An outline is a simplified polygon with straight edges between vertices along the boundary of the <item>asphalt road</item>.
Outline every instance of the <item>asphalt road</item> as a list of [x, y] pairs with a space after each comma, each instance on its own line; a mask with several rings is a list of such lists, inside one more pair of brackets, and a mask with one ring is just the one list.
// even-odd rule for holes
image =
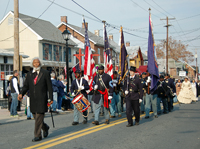
[[18, 149], [25, 148], [29, 149], [34, 148], [39, 148], [43, 149], [47, 148], [56, 149], [122, 149], [200, 149], [200, 102], [187, 105], [175, 105], [174, 111], [166, 115], [162, 114], [157, 118], [150, 117], [150, 119], [143, 119], [144, 115], [141, 115], [142, 118], [140, 122], [140, 125], [127, 128], [126, 126], [127, 122], [125, 113], [122, 114], [122, 118], [115, 118], [111, 119], [111, 123], [108, 125], [103, 124], [104, 120], [101, 116], [101, 125], [95, 126], [91, 123], [93, 120], [92, 115], [90, 112], [88, 124], [81, 124], [83, 119], [80, 115], [80, 124], [76, 126], [72, 126], [71, 124], [73, 120], [73, 113], [62, 115], [54, 115], [55, 124], [55, 128], [52, 128], [51, 118], [49, 114], [45, 117], [45, 121], [50, 127], [50, 132], [48, 137], [39, 142], [32, 142], [34, 127], [34, 120], [28, 120], [4, 124], [0, 125], [0, 149]]

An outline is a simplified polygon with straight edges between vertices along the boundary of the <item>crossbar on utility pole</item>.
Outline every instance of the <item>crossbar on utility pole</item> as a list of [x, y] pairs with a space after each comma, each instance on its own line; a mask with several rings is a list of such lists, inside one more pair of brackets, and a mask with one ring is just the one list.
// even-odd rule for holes
[[13, 65], [13, 70], [17, 70], [19, 73], [19, 2], [18, 0], [14, 0], [14, 50]]
[[166, 43], [166, 73], [168, 73], [168, 27], [172, 25], [168, 24], [168, 20], [173, 20], [176, 18], [170, 18], [166, 17], [166, 19], [159, 19], [162, 20], [166, 20], [167, 21], [167, 25], [163, 26], [167, 28], [167, 32]]

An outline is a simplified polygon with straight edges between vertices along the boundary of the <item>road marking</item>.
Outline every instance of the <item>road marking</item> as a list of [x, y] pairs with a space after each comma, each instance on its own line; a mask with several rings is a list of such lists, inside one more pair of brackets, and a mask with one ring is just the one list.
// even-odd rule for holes
[[104, 126], [96, 129], [94, 130], [89, 131], [82, 134], [79, 134], [75, 136], [61, 140], [53, 143], [49, 144], [48, 145], [37, 148], [38, 149], [46, 149], [57, 145], [71, 140], [84, 136], [90, 134], [101, 130], [104, 129], [114, 126], [118, 124], [120, 124], [125, 122], [128, 120], [124, 120], [122, 121], [121, 121], [107, 125], [104, 124]]
[[[108, 128], [116, 125], [119, 124], [123, 123], [127, 121], [127, 118], [121, 118], [123, 119], [119, 119], [115, 121], [110, 122], [110, 124], [109, 125], [103, 124], [91, 127], [92, 128], [89, 128], [79, 131], [66, 135], [63, 136], [58, 138], [52, 139], [48, 141], [25, 148], [23, 149], [31, 149], [35, 148], [40, 149], [44, 149], [55, 146], [56, 145], [72, 140], [83, 136], [86, 135], [90, 134], [94, 132], [100, 131], [100, 130]], [[145, 114], [141, 114], [143, 115], [140, 115], [140, 119], [141, 118], [146, 115]], [[174, 103], [174, 105], [176, 105], [179, 103]], [[150, 112], [151, 115], [154, 112]], [[62, 138], [64, 140], [61, 140]], [[60, 140], [61, 141], [59, 141], [56, 140]], [[69, 137], [71, 138], [66, 138]], [[57, 142], [56, 142], [54, 141], [58, 141]], [[85, 133], [82, 133], [83, 132]], [[73, 137], [70, 137], [71, 136]], [[52, 143], [53, 142], [55, 143]]]
[[[98, 128], [103, 126], [106, 124], [100, 124], [102, 125], [97, 125], [90, 128], [89, 128], [79, 131], [66, 135], [65, 135], [61, 137], [50, 140], [39, 144], [36, 144], [36, 145], [25, 148], [23, 149], [32, 149], [46, 144], [51, 143], [55, 141], [69, 137], [83, 132]], [[112, 125], [112, 123], [120, 121], [125, 119], [127, 118], [123, 118], [115, 121], [110, 122]]]

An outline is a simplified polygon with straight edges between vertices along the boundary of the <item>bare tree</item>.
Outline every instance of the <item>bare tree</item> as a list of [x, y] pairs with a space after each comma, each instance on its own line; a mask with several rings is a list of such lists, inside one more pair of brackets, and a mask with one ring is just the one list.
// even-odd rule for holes
[[[172, 58], [176, 60], [176, 61], [180, 60], [188, 62], [192, 62], [194, 61], [194, 57], [193, 53], [187, 50], [188, 45], [184, 45], [180, 40], [178, 41], [171, 38], [173, 37], [169, 37], [168, 48], [168, 58]], [[157, 58], [165, 58], [166, 44], [165, 40], [162, 40], [156, 47]]]

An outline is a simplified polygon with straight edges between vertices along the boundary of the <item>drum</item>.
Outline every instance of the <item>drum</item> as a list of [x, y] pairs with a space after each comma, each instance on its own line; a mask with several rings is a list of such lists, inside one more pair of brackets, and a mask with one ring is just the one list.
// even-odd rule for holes
[[72, 101], [72, 105], [73, 103], [74, 105], [78, 110], [79, 112], [83, 112], [87, 110], [90, 106], [90, 102], [87, 100], [83, 94], [81, 94], [77, 95]]

